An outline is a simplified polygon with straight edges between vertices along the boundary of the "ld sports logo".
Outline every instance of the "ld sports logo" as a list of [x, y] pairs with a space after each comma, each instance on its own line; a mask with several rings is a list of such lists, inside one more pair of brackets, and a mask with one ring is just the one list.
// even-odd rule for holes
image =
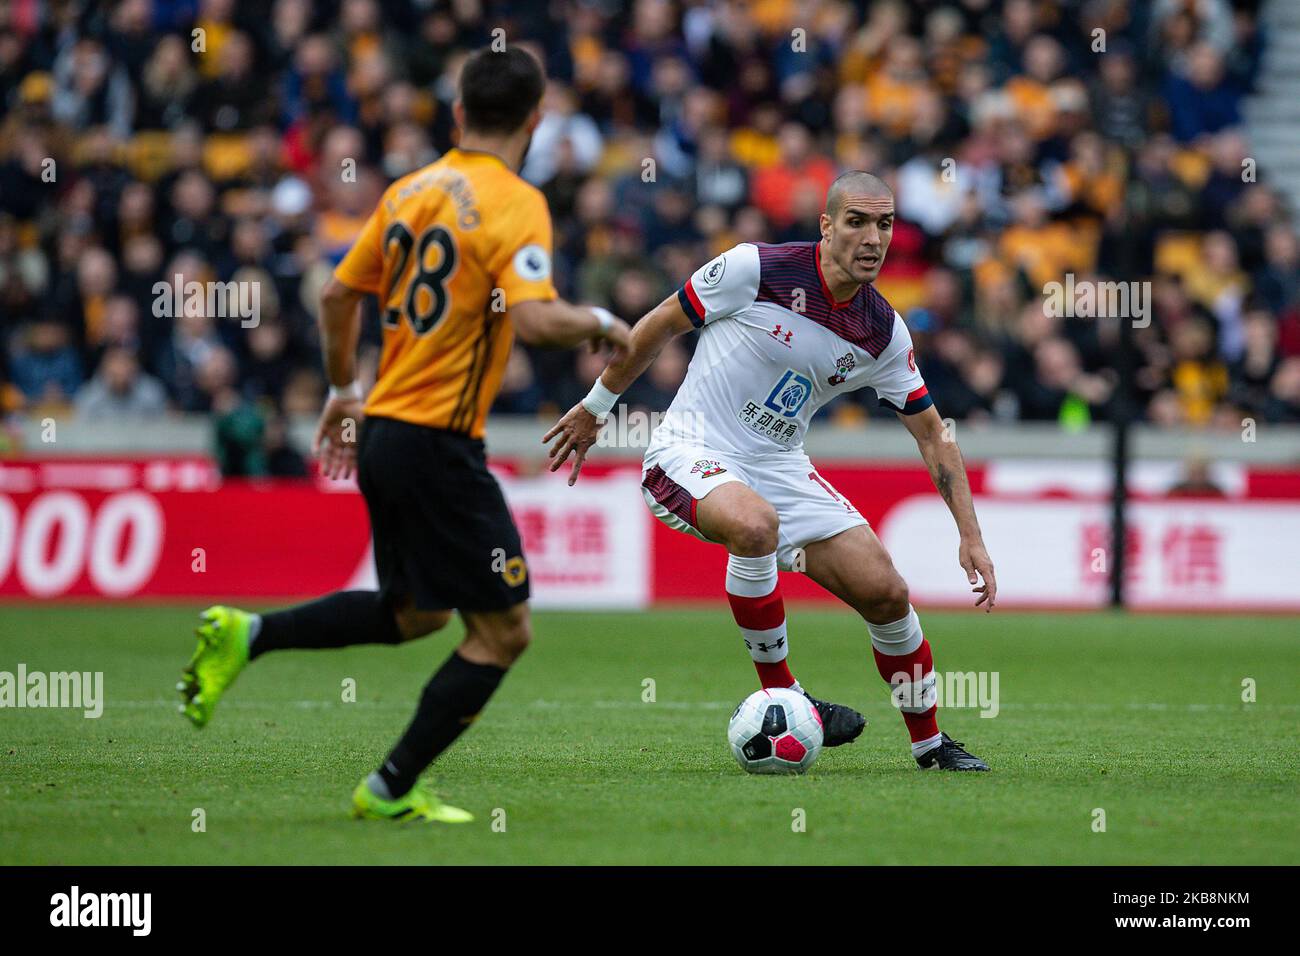
[[796, 416], [812, 394], [812, 383], [810, 379], [788, 368], [764, 401], [764, 405], [771, 410], [785, 416]]

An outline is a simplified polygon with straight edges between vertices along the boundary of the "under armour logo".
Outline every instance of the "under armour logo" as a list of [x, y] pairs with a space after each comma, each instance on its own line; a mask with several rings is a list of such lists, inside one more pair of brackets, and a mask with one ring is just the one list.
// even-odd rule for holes
[[787, 347], [791, 347], [790, 345], [793, 334], [793, 330], [783, 330], [782, 324], [778, 324], [768, 333], [779, 342]]

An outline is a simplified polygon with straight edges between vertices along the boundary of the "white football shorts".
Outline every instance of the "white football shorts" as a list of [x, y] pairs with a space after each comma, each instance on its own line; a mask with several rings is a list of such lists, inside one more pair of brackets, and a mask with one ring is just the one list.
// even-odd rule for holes
[[855, 526], [868, 524], [854, 506], [819, 475], [808, 457], [800, 451], [742, 458], [733, 454], [716, 451], [697, 444], [678, 443], [650, 449], [644, 460], [642, 490], [647, 504], [654, 516], [670, 527], [706, 541], [710, 540], [697, 528], [696, 505], [714, 488], [732, 481], [741, 481], [773, 506], [779, 518], [778, 567], [791, 571], [798, 551], [812, 543], [826, 539]]

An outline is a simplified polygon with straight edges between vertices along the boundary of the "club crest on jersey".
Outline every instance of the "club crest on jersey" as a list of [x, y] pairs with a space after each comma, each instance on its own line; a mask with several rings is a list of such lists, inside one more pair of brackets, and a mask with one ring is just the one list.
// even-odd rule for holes
[[806, 377], [788, 368], [785, 373], [773, 388], [764, 402], [766, 407], [782, 415], [791, 416], [797, 415], [812, 394], [812, 382]]
[[726, 468], [722, 466], [720, 462], [713, 460], [698, 460], [691, 469], [691, 474], [698, 474], [703, 478], [708, 478], [726, 472]]
[[507, 584], [513, 588], [522, 584], [527, 577], [527, 568], [525, 560], [522, 556], [515, 556], [506, 561], [504, 567], [500, 573]]
[[856, 360], [850, 351], [836, 360], [836, 372], [828, 378], [828, 384], [835, 386], [844, 382], [849, 374], [856, 366]]
[[776, 324], [768, 334], [781, 344], [788, 348], [792, 348], [791, 342], [794, 332], [791, 330], [784, 328], [782, 324]]

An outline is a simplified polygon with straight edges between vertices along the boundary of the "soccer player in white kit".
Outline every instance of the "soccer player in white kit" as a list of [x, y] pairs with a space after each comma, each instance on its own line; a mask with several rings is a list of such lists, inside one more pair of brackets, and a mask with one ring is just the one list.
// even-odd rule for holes
[[[907, 326], [872, 284], [882, 266], [892, 233], [895, 201], [886, 183], [868, 172], [852, 171], [841, 175], [828, 190], [819, 243], [739, 244], [697, 270], [682, 288], [635, 324], [627, 352], [615, 355], [588, 395], [547, 433], [553, 472], [574, 454], [571, 486], [610, 409], [671, 338], [697, 328], [701, 336], [687, 374], [644, 457], [643, 495], [652, 513], [670, 527], [728, 548], [726, 593], [763, 686], [802, 690], [789, 669], [785, 615], [777, 571], [797, 567], [864, 617], [880, 675], [889, 683], [911, 737], [912, 754], [921, 769], [988, 770], [988, 765], [937, 728], [933, 656], [903, 580], [880, 541], [852, 504], [819, 475], [801, 446], [815, 410], [838, 395], [870, 385], [907, 426], [960, 531], [959, 562], [986, 612], [996, 605], [996, 579], [978, 524], [960, 449], [950, 438], [918, 372]], [[866, 720], [855, 710], [809, 696], [824, 721], [826, 746], [848, 743], [859, 735]]]

